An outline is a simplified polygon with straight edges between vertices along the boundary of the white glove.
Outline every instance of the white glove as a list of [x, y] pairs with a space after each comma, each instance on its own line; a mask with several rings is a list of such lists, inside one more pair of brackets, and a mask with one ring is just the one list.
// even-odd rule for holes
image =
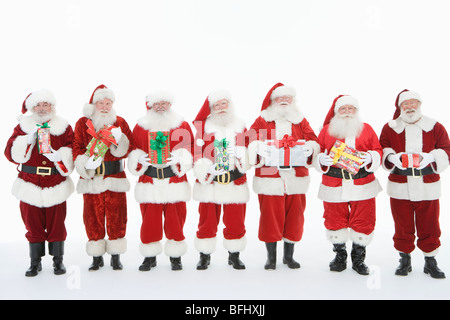
[[258, 145], [257, 153], [261, 156], [265, 158], [269, 158], [269, 151], [268, 146], [266, 141], [261, 141]]
[[403, 170], [407, 169], [403, 167], [402, 162], [400, 159], [401, 155], [401, 153], [399, 154], [389, 154], [387, 158], [387, 160], [391, 162], [395, 166], [400, 169]]
[[208, 173], [215, 176], [221, 175], [225, 173], [226, 172], [222, 169], [218, 170], [215, 169], [216, 165], [214, 164], [208, 169]]
[[116, 141], [118, 143], [121, 138], [123, 133], [122, 132], [120, 128], [120, 127], [116, 128], [111, 129], [111, 133]]
[[39, 129], [37, 126], [31, 130], [27, 135], [27, 142], [29, 145], [35, 143], [37, 138], [37, 130]]
[[62, 159], [62, 158], [59, 152], [55, 150], [50, 146], [51, 152], [52, 153], [47, 153], [43, 154], [46, 158], [55, 163], [61, 161]]
[[171, 153], [171, 157], [166, 159], [168, 160], [167, 164], [170, 165], [174, 165], [178, 163], [180, 163], [180, 161], [179, 156], [175, 153]]
[[361, 166], [361, 167], [365, 167], [371, 163], [372, 161], [372, 155], [371, 157], [370, 153], [365, 153], [361, 158], [363, 161], [362, 165]]
[[309, 145], [305, 144], [303, 148], [303, 153], [305, 157], [308, 157], [312, 155], [313, 153], [313, 148]]
[[144, 166], [148, 167], [149, 165], [150, 167], [150, 160], [148, 156], [148, 154], [143, 154], [139, 157], [138, 162]]
[[245, 147], [243, 146], [235, 146], [234, 150], [234, 154], [235, 158], [240, 159], [242, 159], [244, 157], [245, 153]]
[[420, 154], [422, 157], [423, 158], [421, 162], [420, 163], [419, 167], [416, 169], [422, 169], [429, 165], [430, 163], [435, 162], [435, 160], [434, 156], [430, 153], [423, 153], [421, 152]]
[[319, 157], [319, 162], [322, 166], [326, 166], [328, 167], [333, 165], [333, 159], [328, 154], [322, 153]]
[[101, 164], [103, 160], [103, 158], [101, 157], [94, 161], [94, 155], [92, 155], [88, 160], [85, 165], [86, 170], [87, 169], [91, 169], [93, 170], [99, 167]]

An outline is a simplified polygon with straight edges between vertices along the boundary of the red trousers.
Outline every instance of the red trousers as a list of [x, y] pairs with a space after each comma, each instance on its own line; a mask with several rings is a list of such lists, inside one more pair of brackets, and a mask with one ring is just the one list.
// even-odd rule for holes
[[[141, 233], [140, 235], [142, 243], [146, 244], [162, 240], [164, 231], [166, 238], [169, 240], [181, 241], [185, 239], [183, 231], [187, 211], [185, 202], [179, 202], [175, 203], [160, 204], [146, 203], [140, 204], [142, 218]], [[163, 221], [163, 215], [164, 217], [164, 224]]]
[[406, 253], [411, 253], [415, 247], [415, 230], [417, 230], [417, 245], [423, 252], [428, 253], [437, 249], [440, 245], [440, 237], [441, 233], [439, 221], [439, 215], [440, 209], [439, 200], [425, 201], [417, 201], [402, 200], [391, 198], [390, 203], [395, 226], [395, 233], [393, 238], [394, 242], [394, 247], [399, 251]]
[[304, 218], [304, 213], [306, 206], [306, 198], [304, 194], [287, 195], [281, 196], [258, 194], [261, 216], [260, 214], [259, 232], [258, 236], [261, 241], [270, 243], [279, 241], [284, 238], [290, 241], [297, 242], [301, 240], [303, 234]]
[[374, 231], [376, 218], [376, 202], [375, 198], [365, 200], [336, 203], [324, 202], [324, 224], [327, 230], [339, 230], [345, 228], [350, 228], [359, 233], [362, 233], [368, 235]]
[[20, 208], [22, 219], [27, 230], [25, 236], [29, 242], [35, 243], [44, 241], [53, 242], [65, 241], [67, 234], [65, 226], [66, 210], [66, 202], [50, 207], [42, 208], [33, 206], [21, 201], [20, 204]]
[[[120, 192], [105, 191], [105, 192], [98, 194], [83, 194], [84, 203], [83, 214], [83, 219], [87, 235], [89, 241], [95, 241], [105, 239], [106, 231], [110, 240], [117, 240], [125, 237], [127, 220], [127, 206], [126, 193]], [[106, 223], [106, 230], [105, 227], [105, 221]]]
[[246, 204], [229, 204], [201, 203], [199, 205], [199, 214], [200, 214], [197, 234], [197, 238], [201, 239], [206, 238], [212, 238], [216, 237], [219, 221], [220, 223], [221, 211], [223, 206], [223, 222], [225, 227], [223, 231], [224, 238], [228, 240], [240, 239], [246, 234], [245, 223]]

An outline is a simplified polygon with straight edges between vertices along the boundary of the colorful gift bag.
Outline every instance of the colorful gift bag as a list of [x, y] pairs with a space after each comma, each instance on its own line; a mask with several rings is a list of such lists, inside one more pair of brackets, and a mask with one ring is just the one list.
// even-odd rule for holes
[[37, 136], [38, 148], [39, 154], [42, 154], [51, 153], [51, 143], [50, 132], [50, 128], [47, 122], [46, 122], [42, 125], [36, 125], [39, 127], [37, 131]]
[[222, 169], [226, 171], [229, 171], [230, 167], [230, 162], [228, 150], [229, 143], [225, 138], [221, 140], [215, 140], [214, 143], [215, 166], [216, 171], [217, 170], [221, 170]]
[[115, 126], [105, 127], [97, 132], [96, 132], [92, 123], [89, 119], [86, 123], [87, 127], [88, 125], [87, 133], [94, 137], [90, 141], [86, 147], [86, 155], [90, 157], [94, 154], [94, 161], [100, 157], [104, 157], [109, 148], [111, 144], [118, 145], [114, 137], [111, 132], [111, 129], [116, 128]]
[[366, 152], [361, 152], [352, 147], [345, 144], [344, 142], [337, 140], [333, 146], [329, 154], [333, 160], [333, 165], [339, 168], [343, 169], [347, 171], [351, 174], [356, 175], [359, 171], [363, 162], [361, 158]]
[[403, 168], [418, 168], [420, 165], [420, 155], [415, 153], [403, 153], [401, 156], [402, 164]]
[[149, 147], [148, 149], [150, 161], [153, 164], [165, 164], [168, 162], [167, 159], [170, 158], [170, 141], [169, 137], [170, 133], [169, 131], [165, 132], [160, 131], [156, 132], [148, 132], [148, 141]]
[[268, 140], [267, 143], [269, 147], [269, 158], [267, 158], [265, 164], [268, 166], [284, 167], [301, 166], [307, 166], [307, 157], [305, 157], [304, 152], [305, 140], [296, 140], [291, 136], [286, 135], [280, 140], [275, 139], [273, 140]]

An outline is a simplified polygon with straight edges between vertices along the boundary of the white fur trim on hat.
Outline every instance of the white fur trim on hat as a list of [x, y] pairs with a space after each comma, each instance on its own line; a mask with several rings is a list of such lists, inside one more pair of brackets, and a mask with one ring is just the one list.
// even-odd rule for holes
[[113, 103], [115, 101], [115, 97], [114, 93], [111, 89], [107, 88], [102, 88], [96, 90], [93, 96], [93, 100], [92, 102], [94, 105], [97, 101], [102, 100], [106, 98], [110, 99]]
[[219, 90], [215, 90], [211, 92], [208, 96], [208, 100], [210, 104], [210, 106], [211, 108], [213, 104], [218, 101], [224, 99], [228, 100], [228, 102], [231, 102], [231, 94], [228, 90], [220, 89]]
[[26, 99], [26, 103], [25, 103], [27, 110], [31, 111], [31, 109], [41, 102], [46, 102], [52, 105], [53, 106], [55, 106], [56, 102], [56, 100], [54, 96], [49, 90], [45, 89], [42, 89], [31, 93], [31, 95]]
[[335, 114], [339, 109], [341, 107], [347, 105], [351, 105], [355, 107], [357, 109], [359, 109], [359, 104], [356, 98], [346, 95], [347, 96], [343, 96], [336, 101], [334, 111], [335, 109]]
[[294, 98], [296, 95], [296, 89], [290, 86], [281, 86], [279, 87], [278, 87], [274, 90], [273, 91], [271, 95], [271, 100], [272, 100], [279, 97], [286, 96], [291, 96]]
[[418, 100], [420, 103], [421, 101], [420, 95], [417, 92], [413, 91], [405, 91], [400, 94], [398, 101], [398, 103], [399, 107], [402, 103], [403, 102], [407, 100], [414, 99]]
[[151, 107], [154, 103], [164, 101], [169, 102], [170, 104], [174, 104], [175, 99], [174, 95], [171, 92], [167, 91], [159, 90], [151, 93], [146, 96], [146, 102], [148, 107]]

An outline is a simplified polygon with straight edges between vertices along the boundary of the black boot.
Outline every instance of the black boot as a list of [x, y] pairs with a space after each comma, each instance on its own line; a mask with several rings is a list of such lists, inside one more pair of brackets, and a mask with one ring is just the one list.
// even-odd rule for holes
[[29, 269], [26, 271], [25, 276], [29, 277], [33, 277], [37, 275], [42, 269], [41, 261], [41, 257], [45, 255], [45, 245], [44, 241], [39, 243], [29, 243], [29, 253], [31, 261]]
[[171, 269], [171, 270], [175, 271], [182, 270], [182, 268], [181, 257], [170, 257]]
[[438, 268], [437, 263], [437, 262], [434, 257], [425, 257], [425, 260], [424, 273], [429, 274], [430, 274], [431, 277], [437, 279], [443, 279], [445, 278], [445, 274]]
[[53, 262], [54, 274], [57, 275], [61, 275], [66, 273], [66, 271], [65, 267], [63, 263], [64, 247], [64, 241], [61, 241], [57, 242], [49, 242], [48, 244], [49, 250], [49, 254], [53, 256]]
[[102, 256], [94, 256], [93, 259], [93, 261], [90, 267], [89, 266], [89, 271], [94, 271], [99, 270], [99, 268], [104, 266], [104, 261]]
[[367, 266], [364, 262], [366, 254], [366, 250], [365, 246], [360, 245], [353, 243], [351, 254], [352, 264], [352, 269], [356, 271], [358, 274], [363, 275], [369, 275], [369, 270]]
[[411, 262], [411, 258], [410, 254], [406, 253], [400, 252], [400, 257], [401, 257], [399, 261], [400, 263], [395, 272], [395, 275], [403, 276], [407, 276], [410, 271], [411, 273], [412, 269]]
[[333, 244], [333, 250], [336, 254], [335, 258], [329, 263], [330, 271], [333, 271], [340, 272], [346, 269], [347, 265], [347, 254], [346, 247], [345, 243], [343, 244]]
[[113, 254], [115, 255], [111, 255], [111, 259], [110, 264], [114, 271], [115, 270], [122, 270], [123, 268], [123, 267], [120, 260], [120, 255], [118, 254]]
[[206, 270], [208, 267], [210, 263], [210, 254], [208, 254], [200, 253], [200, 258], [198, 263], [197, 264], [197, 270]]
[[277, 242], [272, 242], [270, 243], [265, 243], [267, 252], [267, 260], [264, 267], [267, 270], [275, 270], [276, 268], [276, 264], [277, 246]]
[[154, 257], [146, 257], [141, 265], [140, 264], [139, 270], [142, 271], [149, 271], [152, 269], [150, 268], [156, 267], [157, 263], [156, 260], [156, 256], [152, 256]]
[[244, 263], [240, 260], [239, 256], [239, 252], [229, 252], [228, 263], [228, 264], [233, 266], [234, 269], [241, 270], [245, 269], [245, 267]]
[[283, 263], [288, 265], [287, 266], [291, 269], [296, 269], [300, 268], [300, 264], [296, 261], [293, 259], [294, 247], [294, 243], [290, 243], [285, 241], [284, 244], [284, 248]]

